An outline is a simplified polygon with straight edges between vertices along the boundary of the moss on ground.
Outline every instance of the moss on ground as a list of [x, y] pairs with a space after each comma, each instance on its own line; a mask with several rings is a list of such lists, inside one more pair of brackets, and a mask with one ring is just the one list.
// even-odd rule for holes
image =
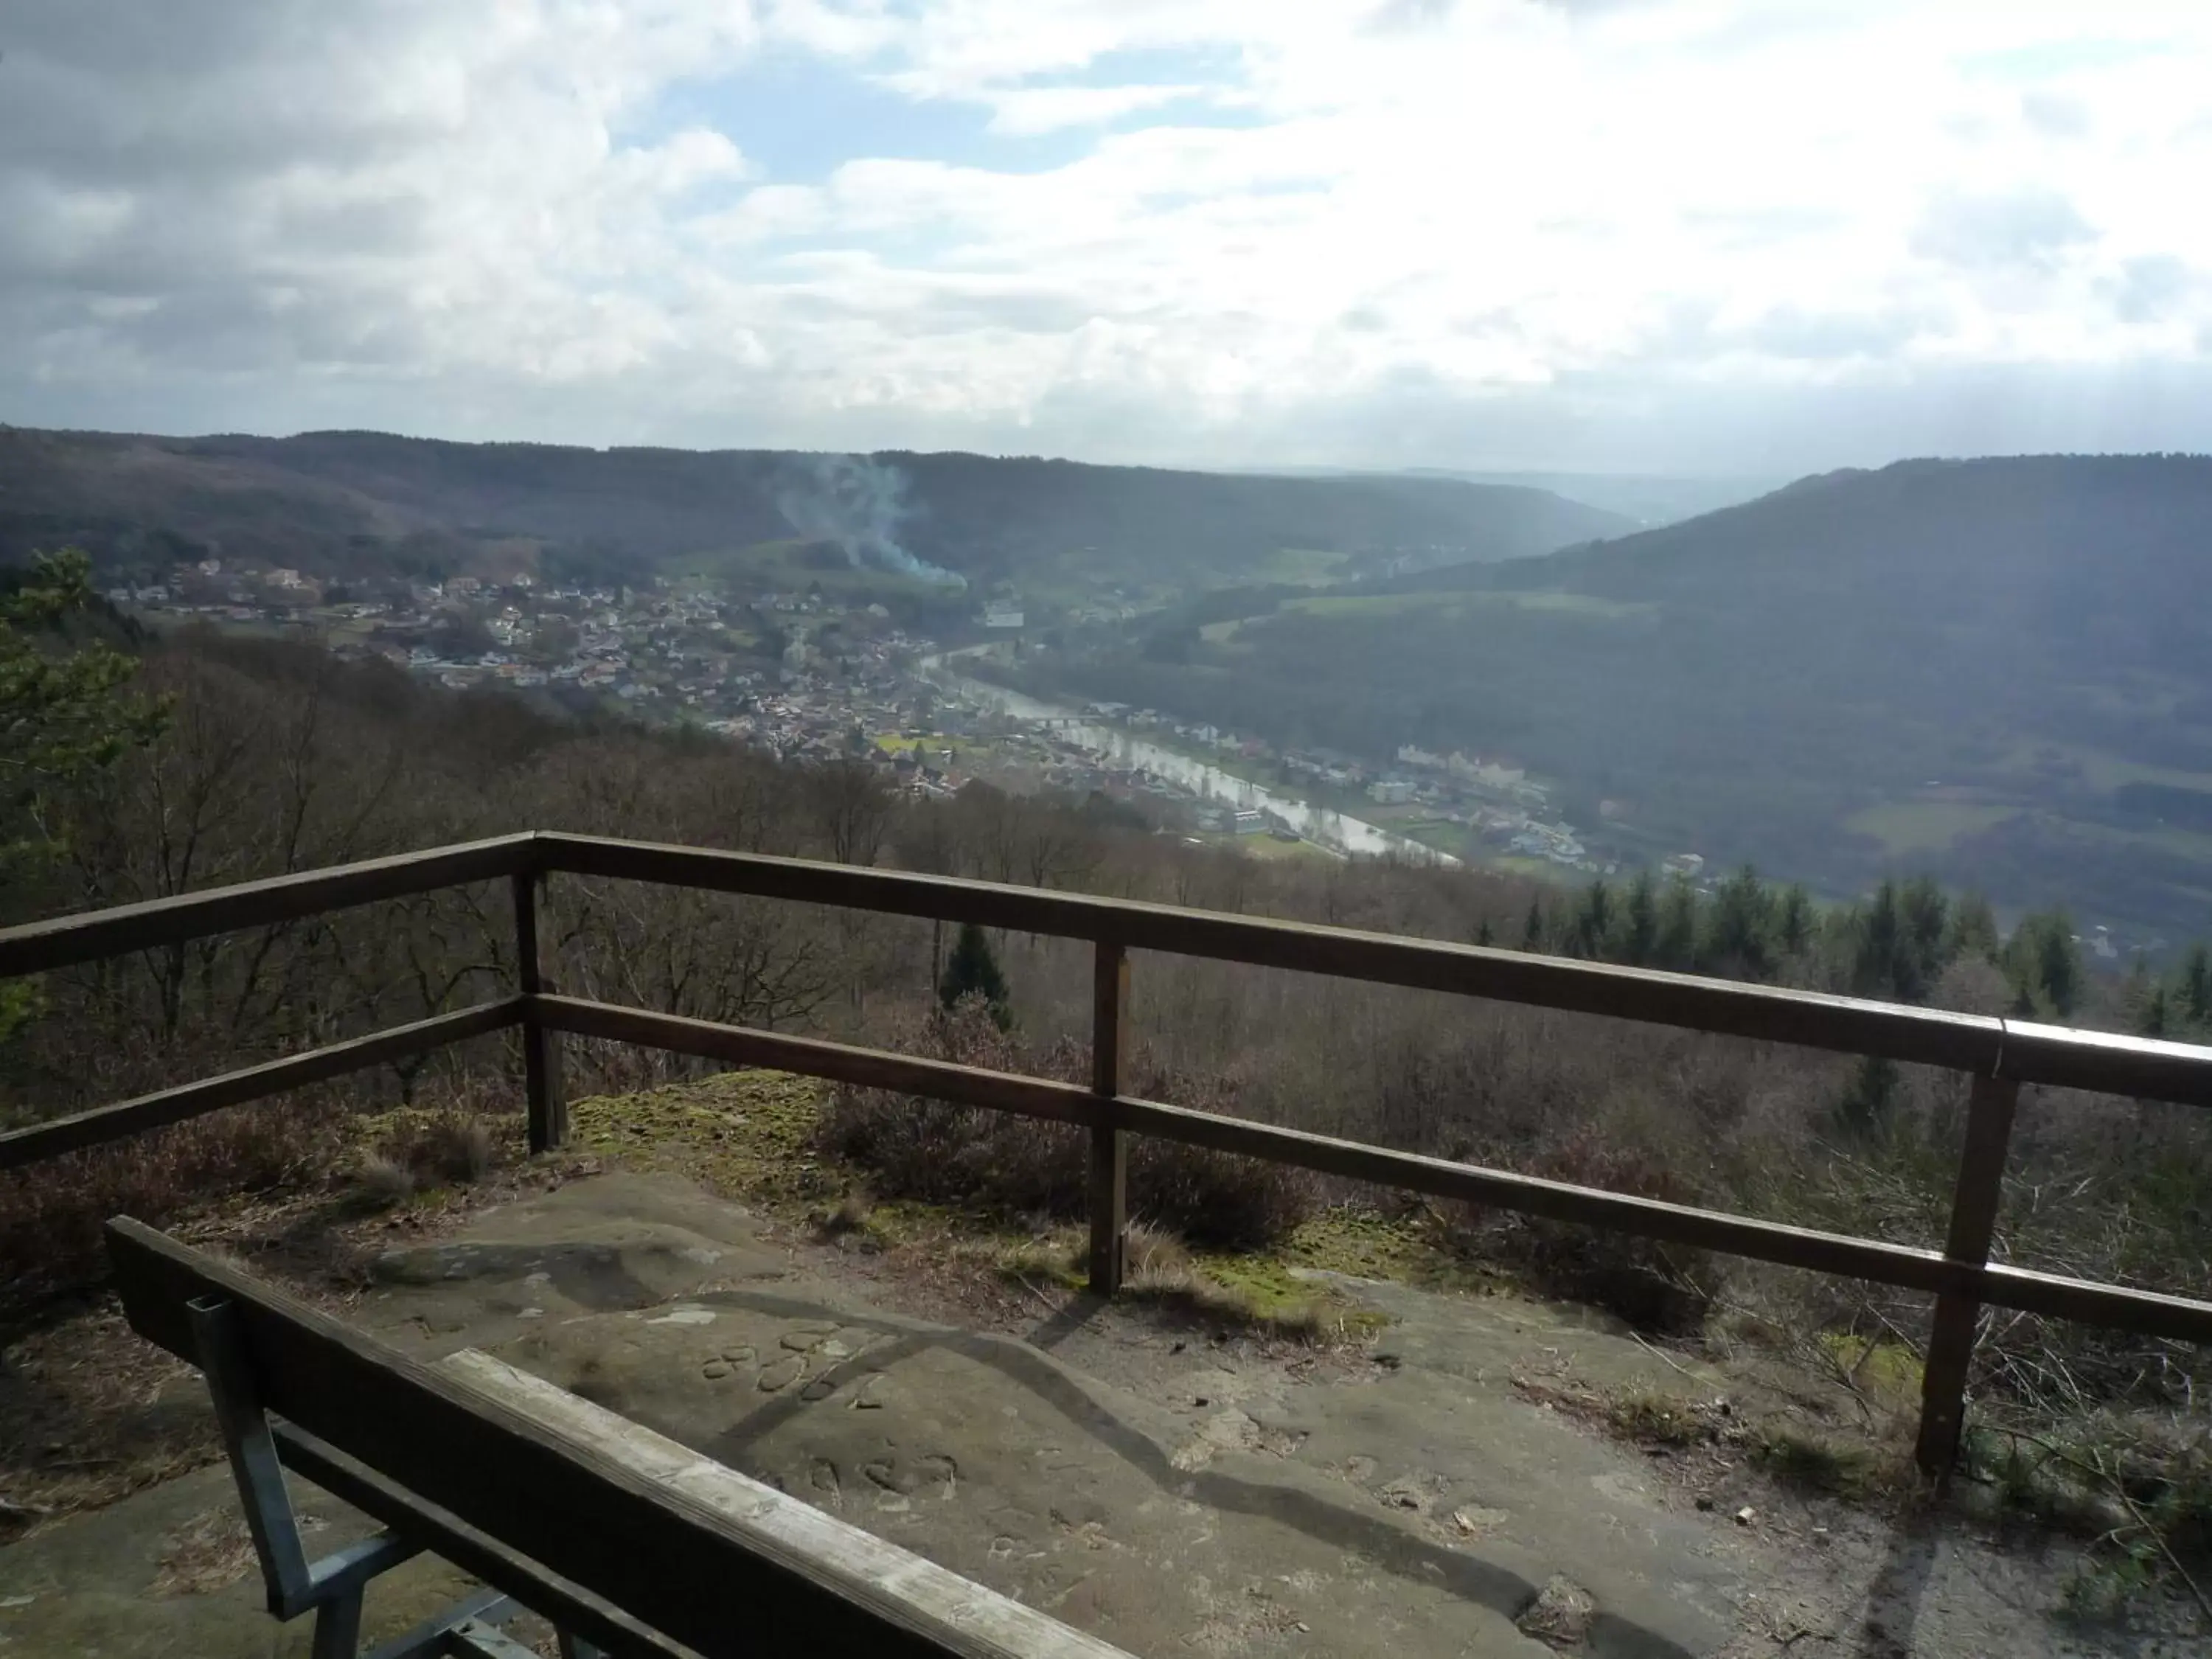
[[1917, 1409], [1923, 1386], [1923, 1365], [1918, 1355], [1905, 1344], [1893, 1340], [1871, 1340], [1841, 1332], [1826, 1332], [1817, 1337], [1820, 1347], [1836, 1368], [1874, 1407], [1907, 1413]]
[[813, 1142], [823, 1104], [824, 1085], [817, 1080], [769, 1070], [744, 1070], [716, 1074], [654, 1090], [578, 1100], [570, 1108], [572, 1133], [579, 1146], [644, 1170], [687, 1175], [727, 1195], [774, 1203], [802, 1204], [841, 1187], [841, 1171], [825, 1168]]
[[1287, 1264], [1354, 1277], [1391, 1280], [1438, 1287], [1465, 1288], [1478, 1278], [1445, 1243], [1433, 1218], [1425, 1212], [1393, 1216], [1357, 1205], [1332, 1206], [1301, 1223], [1280, 1248], [1279, 1255]]
[[[1085, 1237], [1077, 1227], [1038, 1228], [1031, 1220], [907, 1200], [872, 1201], [866, 1197], [866, 1172], [824, 1157], [817, 1142], [827, 1090], [819, 1081], [775, 1071], [744, 1069], [647, 1091], [577, 1100], [570, 1109], [577, 1147], [645, 1170], [684, 1175], [725, 1194], [813, 1224], [824, 1233], [860, 1235], [886, 1249], [927, 1244], [942, 1254], [966, 1255], [1006, 1276], [1042, 1288], [1080, 1290], [1085, 1283]], [[1183, 1256], [1175, 1271], [1131, 1275], [1132, 1295], [1181, 1306], [1194, 1314], [1297, 1335], [1358, 1338], [1385, 1323], [1382, 1316], [1294, 1268], [1434, 1283], [1458, 1271], [1454, 1259], [1428, 1237], [1425, 1221], [1396, 1220], [1352, 1206], [1338, 1206], [1309, 1219], [1275, 1250]]]

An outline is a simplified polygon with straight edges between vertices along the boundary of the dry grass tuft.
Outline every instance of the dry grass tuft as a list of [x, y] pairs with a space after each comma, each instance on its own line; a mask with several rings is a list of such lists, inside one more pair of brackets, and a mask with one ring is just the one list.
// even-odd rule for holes
[[496, 1157], [491, 1130], [481, 1117], [455, 1110], [441, 1111], [400, 1134], [386, 1146], [381, 1156], [405, 1170], [418, 1186], [467, 1185], [481, 1181], [492, 1170]]
[[372, 1154], [364, 1159], [354, 1176], [354, 1191], [368, 1207], [381, 1210], [394, 1208], [406, 1203], [416, 1193], [416, 1180], [412, 1170], [404, 1164], [382, 1154]]
[[197, 1595], [216, 1592], [245, 1577], [256, 1563], [253, 1544], [243, 1516], [234, 1504], [204, 1510], [166, 1540], [151, 1591], [156, 1596]]
[[809, 1218], [820, 1239], [831, 1240], [866, 1231], [876, 1209], [873, 1198], [864, 1187], [850, 1189], [833, 1205], [819, 1207], [810, 1212]]

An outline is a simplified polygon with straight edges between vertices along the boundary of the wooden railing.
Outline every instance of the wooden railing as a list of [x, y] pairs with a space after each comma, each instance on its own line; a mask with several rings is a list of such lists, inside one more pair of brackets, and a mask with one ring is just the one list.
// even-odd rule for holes
[[[1441, 942], [906, 872], [554, 833], [534, 832], [0, 930], [0, 978], [491, 878], [511, 882], [520, 965], [515, 994], [428, 1019], [0, 1135], [0, 1169], [24, 1164], [514, 1025], [523, 1031], [530, 1146], [537, 1152], [567, 1136], [559, 1044], [562, 1034], [611, 1040], [1064, 1122], [1090, 1133], [1090, 1283], [1103, 1296], [1120, 1288], [1127, 1223], [1128, 1137], [1147, 1134], [1365, 1182], [1934, 1294], [1917, 1455], [1924, 1469], [1941, 1474], [1954, 1460], [1979, 1309], [1992, 1305], [2199, 1343], [2212, 1342], [2212, 1303], [1989, 1262], [2018, 1091], [2031, 1083], [2212, 1107], [2212, 1048]], [[1163, 951], [1593, 1014], [1947, 1068], [1972, 1078], [1969, 1110], [1946, 1246], [1941, 1252], [1602, 1191], [1133, 1098], [1122, 1092], [1131, 950]], [[1089, 1087], [560, 995], [541, 957], [537, 914], [541, 884], [553, 873], [637, 881], [986, 926], [1091, 942], [1095, 951], [1092, 1079]]]

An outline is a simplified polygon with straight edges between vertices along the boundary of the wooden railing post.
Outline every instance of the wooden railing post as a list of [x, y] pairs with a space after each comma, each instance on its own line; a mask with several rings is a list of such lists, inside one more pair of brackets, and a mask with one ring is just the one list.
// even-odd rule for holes
[[[568, 1137], [568, 1110], [560, 1063], [560, 1034], [544, 1024], [532, 1006], [526, 1010], [522, 1028], [529, 1151], [535, 1155], [562, 1144]], [[516, 935], [518, 988], [526, 997], [537, 997], [550, 989], [544, 972], [538, 923], [538, 896], [541, 874], [525, 869], [511, 878]]]
[[[1101, 1297], [1113, 1297], [1122, 1284], [1126, 1259], [1127, 1197], [1127, 1134], [1118, 1128], [1096, 1125], [1091, 1128], [1089, 1173], [1090, 1290]], [[1126, 949], [1118, 943], [1101, 941], [1095, 946], [1092, 1092], [1109, 1101], [1121, 1092], [1127, 1042], [1127, 1006], [1130, 971]]]
[[[1986, 1265], [1996, 1224], [2020, 1085], [2007, 1079], [1978, 1075], [1974, 1077], [1946, 1250], [1946, 1258], [1978, 1267]], [[1923, 1375], [1923, 1407], [1915, 1457], [1923, 1473], [1940, 1481], [1947, 1480], [1959, 1453], [1964, 1416], [1964, 1392], [1974, 1348], [1980, 1303], [1968, 1295], [1941, 1294], [1937, 1298]]]

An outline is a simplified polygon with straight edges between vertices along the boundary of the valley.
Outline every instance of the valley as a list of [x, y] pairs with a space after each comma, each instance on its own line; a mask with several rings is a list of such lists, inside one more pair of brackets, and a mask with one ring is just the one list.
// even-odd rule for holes
[[[2201, 595], [2212, 550], [2212, 463], [2185, 458], [2051, 458], [1955, 464], [1927, 462], [1805, 481], [1755, 501], [1648, 532], [1495, 567], [1440, 569], [1170, 613], [1028, 661], [1021, 682], [1038, 692], [1146, 703], [1291, 748], [1341, 750], [1389, 775], [1401, 752], [1474, 756], [1540, 780], [1598, 864], [1639, 867], [1688, 851], [1722, 868], [1747, 862], [1833, 897], [1851, 896], [1885, 875], [1927, 872], [2019, 910], [2062, 898], [2082, 921], [2154, 952], [2212, 916], [2212, 643]], [[1472, 823], [1442, 849], [1477, 858], [1507, 854], [1511, 826]]]
[[[1623, 516], [1528, 486], [1431, 477], [1211, 475], [963, 456], [568, 451], [325, 434], [289, 440], [161, 440], [0, 431], [0, 544], [64, 534], [92, 548], [112, 601], [143, 618], [319, 638], [457, 686], [496, 685], [573, 708], [605, 706], [819, 759], [896, 738], [916, 787], [1079, 786], [1174, 805], [1170, 827], [1234, 839], [1237, 807], [1343, 850], [1324, 821], [1363, 824], [1350, 841], [1573, 881], [1650, 869], [1757, 868], [1840, 901], [1887, 876], [1922, 874], [1984, 892], [2011, 915], [2063, 901], [2094, 947], [2155, 954], [2212, 921], [2212, 650], [2197, 596], [2212, 507], [2212, 463], [2183, 458], [2028, 458], [1828, 475], [1640, 532]], [[993, 691], [940, 699], [921, 664], [960, 651]], [[1009, 692], [1052, 706], [1051, 716], [1012, 714]], [[1130, 765], [1132, 743], [1177, 758]]]

